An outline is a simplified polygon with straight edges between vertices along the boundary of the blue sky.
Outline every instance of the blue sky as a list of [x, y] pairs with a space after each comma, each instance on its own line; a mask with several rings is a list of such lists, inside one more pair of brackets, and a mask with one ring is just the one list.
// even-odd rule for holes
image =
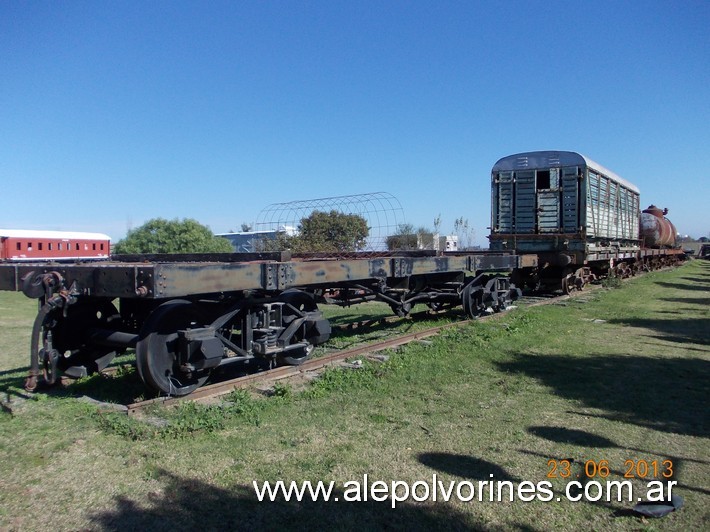
[[409, 223], [427, 226], [441, 213], [443, 233], [451, 229], [456, 218], [467, 218], [476, 231], [476, 242], [485, 245], [490, 223], [490, 169], [498, 158], [517, 152], [546, 149], [579, 151], [640, 187], [642, 205], [666, 206], [679, 231], [696, 237], [710, 234], [708, 181], [710, 137], [710, 3], [706, 1], [378, 1], [20, 2], [0, 2], [0, 228], [104, 231], [117, 240], [152, 217], [194, 218], [220, 233], [254, 221], [265, 206], [277, 202], [382, 191], [398, 197]]

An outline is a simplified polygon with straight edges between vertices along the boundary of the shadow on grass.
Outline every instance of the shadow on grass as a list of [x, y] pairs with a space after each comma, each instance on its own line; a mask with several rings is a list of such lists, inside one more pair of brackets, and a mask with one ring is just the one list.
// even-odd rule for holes
[[[125, 405], [160, 396], [157, 392], [148, 388], [142, 381], [134, 364], [122, 363], [112, 368], [113, 372], [104, 371], [74, 380], [66, 377], [53, 385], [48, 385], [41, 376], [33, 393], [62, 398], [71, 398], [87, 396], [96, 401]], [[268, 363], [257, 360], [253, 360], [248, 363], [237, 363], [213, 369], [207, 384], [216, 383], [268, 369]], [[25, 380], [28, 372], [28, 368], [9, 371], [9, 376], [0, 376], [0, 392], [5, 392], [12, 395], [25, 395], [13, 393], [12, 388], [24, 389]]]
[[701, 284], [674, 283], [659, 281], [658, 280], [655, 284], [665, 288], [669, 288], [678, 290], [701, 291], [705, 292], [709, 289], [704, 284], [704, 282]]
[[[610, 448], [629, 449], [641, 453], [646, 456], [662, 456], [671, 462], [660, 460], [655, 465], [658, 469], [659, 475], [650, 474], [654, 478], [661, 478], [666, 479], [665, 474], [670, 474], [667, 480], [676, 480], [678, 487], [706, 495], [710, 495], [710, 491], [702, 487], [690, 484], [695, 479], [691, 476], [683, 481], [679, 479], [685, 477], [681, 473], [687, 461], [702, 464], [708, 464], [708, 462], [700, 459], [671, 455], [653, 450], [622, 446], [607, 438], [585, 431], [561, 427], [535, 426], [527, 429], [529, 433], [552, 442], [577, 445], [583, 450], [593, 448], [612, 449]], [[582, 456], [575, 458], [563, 458], [574, 463], [575, 473], [579, 472], [580, 478], [584, 478], [586, 457]], [[623, 464], [624, 469], [613, 469], [614, 464], [610, 464], [610, 471], [614, 477], [625, 478], [632, 470], [628, 467], [633, 464], [634, 463], [617, 464], [620, 468]], [[559, 460], [562, 458], [539, 453], [525, 449], [520, 449], [519, 453], [532, 455], [554, 460]], [[585, 413], [569, 412], [589, 417], [591, 414]]]
[[66, 397], [88, 396], [98, 401], [127, 405], [133, 403], [136, 399], [144, 396], [148, 399], [148, 392], [134, 367], [114, 375], [95, 374], [73, 381], [69, 381], [66, 385], [56, 386], [49, 389], [48, 393], [53, 396]]
[[[361, 329], [372, 328], [384, 325], [388, 323], [386, 320], [391, 316], [358, 317], [348, 316], [334, 316], [328, 318], [328, 320], [332, 326], [354, 329], [363, 328]], [[395, 322], [390, 322], [391, 324], [395, 324]]]
[[710, 284], [710, 274], [708, 273], [701, 273], [701, 277], [682, 277], [681, 279], [690, 281], [694, 283], [701, 283]]
[[494, 463], [478, 458], [472, 456], [447, 453], [430, 452], [428, 453], [421, 453], [418, 457], [420, 463], [438, 471], [458, 476], [463, 477], [469, 480], [477, 480], [490, 481], [492, 478], [496, 480], [520, 481], [513, 477], [503, 468]]
[[[693, 305], [697, 305], [706, 306], [710, 305], [710, 298], [659, 298], [659, 300], [664, 301], [677, 303], [681, 303]], [[697, 309], [693, 309], [694, 312]]]
[[[659, 342], [664, 341], [683, 343], [687, 343], [687, 338], [680, 337], [666, 336], [661, 338], [649, 335], [645, 337], [655, 341], [649, 342], [638, 342], [637, 346], [644, 345], [652, 346], [652, 350], [657, 352], [665, 347]], [[685, 346], [683, 346], [684, 351], [688, 352], [692, 351], [702, 353], [706, 355], [708, 354], [708, 348], [700, 348]], [[642, 348], [641, 351], [649, 352], [649, 349]]]
[[618, 324], [647, 329], [659, 333], [658, 337], [662, 339], [681, 343], [710, 344], [710, 319], [704, 318], [682, 319], [653, 319], [631, 318], [618, 318], [607, 320], [612, 324]]
[[[463, 514], [447, 504], [426, 505], [401, 502], [393, 510], [391, 499], [375, 503], [368, 492], [368, 501], [346, 502], [356, 495], [351, 485], [343, 486], [334, 485], [330, 502], [319, 500], [314, 502], [308, 494], [300, 501], [286, 501], [281, 492], [274, 503], [267, 500], [259, 502], [252, 486], [238, 485], [227, 490], [195, 479], [179, 477], [161, 469], [156, 477], [164, 487], [158, 492], [150, 493], [148, 500], [139, 503], [124, 496], [116, 498], [116, 509], [94, 512], [91, 518], [96, 528], [103, 530], [140, 530], [163, 531], [186, 530], [268, 530], [289, 529], [312, 530], [337, 528], [343, 530], [394, 529], [421, 530], [487, 530], [485, 526], [474, 521], [472, 516]], [[259, 481], [259, 490], [264, 485]], [[336, 496], [339, 502], [332, 502]]]
[[0, 371], [0, 387], [6, 382], [4, 381], [14, 378], [17, 378], [17, 374], [13, 377], [13, 374], [23, 373], [21, 374], [26, 375], [29, 370], [29, 364], [28, 366], [24, 366], [12, 369], [4, 370]]
[[613, 448], [618, 447], [616, 443], [605, 437], [596, 435], [585, 431], [561, 427], [539, 426], [534, 426], [527, 429], [529, 433], [544, 439], [558, 443], [580, 445], [585, 447], [606, 448]]
[[[674, 342], [698, 344], [710, 344], [710, 319], [704, 318], [653, 319], [641, 318], [617, 318], [615, 319], [610, 319], [609, 323], [624, 325], [649, 329], [655, 332], [660, 333], [658, 338]], [[682, 302], [687, 302], [687, 299], [683, 299]]]
[[0, 373], [0, 392], [11, 394], [13, 388], [23, 389], [26, 376], [27, 378], [28, 368], [20, 368], [13, 370], [8, 370]]
[[[689, 339], [688, 337], [680, 336], [665, 335], [665, 336], [660, 337], [663, 340], [670, 342], [685, 344], [691, 343], [698, 344], [710, 344], [710, 339], [704, 341], [695, 339]], [[684, 347], [685, 350], [690, 351], [696, 351], [707, 354], [709, 349], [701, 349], [689, 347]], [[658, 339], [659, 337], [655, 336], [647, 336], [650, 338], [654, 338]]]
[[667, 432], [706, 437], [710, 436], [710, 415], [707, 409], [707, 383], [710, 378], [710, 362], [699, 358], [656, 358], [645, 356], [621, 356], [617, 355], [582, 357], [572, 359], [564, 355], [534, 355], [520, 354], [512, 361], [497, 363], [501, 371], [528, 375], [554, 390], [554, 394], [573, 401], [578, 401], [588, 407], [608, 411], [603, 417]]
[[[492, 482], [498, 486], [497, 481], [509, 481], [520, 485], [524, 480], [511, 475], [503, 468], [494, 463], [474, 457], [465, 455], [445, 453], [424, 453], [419, 455], [419, 462], [438, 471], [452, 475], [461, 476], [483, 490], [483, 498], [487, 501], [492, 489], [499, 490], [491, 485], [481, 488], [479, 482]], [[557, 430], [553, 427], [531, 427], [535, 430], [553, 437], [554, 441], [568, 439], [594, 441], [593, 435], [579, 431], [562, 432], [566, 429]], [[596, 507], [603, 507], [611, 511], [618, 512], [623, 509], [619, 506], [603, 501], [586, 501], [580, 497], [581, 501]], [[574, 462], [574, 458], [550, 457], [533, 451], [521, 450], [520, 453], [559, 460], [566, 459]], [[615, 446], [613, 442], [604, 438], [598, 438], [595, 442], [606, 445]], [[576, 490], [571, 490], [570, 494], [576, 496], [582, 491], [583, 487]], [[574, 465], [575, 473], [583, 463], [577, 461]], [[529, 525], [523, 526], [518, 525], [521, 529], [534, 530]], [[506, 490], [502, 488], [503, 497], [508, 496]], [[561, 492], [556, 492], [560, 498], [565, 495]]]

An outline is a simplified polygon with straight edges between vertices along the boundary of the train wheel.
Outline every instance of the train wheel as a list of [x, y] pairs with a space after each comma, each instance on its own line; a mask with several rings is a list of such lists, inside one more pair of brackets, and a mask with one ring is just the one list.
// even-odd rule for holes
[[277, 301], [283, 302], [292, 307], [299, 313], [314, 311], [318, 310], [317, 305], [313, 296], [307, 292], [299, 290], [291, 289], [283, 292], [278, 296]]
[[641, 269], [639, 261], [638, 260], [632, 263], [630, 275], [633, 277], [637, 275]]
[[277, 358], [279, 365], [299, 366], [309, 358], [315, 348], [313, 345], [309, 344], [305, 347], [289, 351], [288, 354], [279, 355]]
[[581, 292], [583, 290], [587, 283], [584, 277], [580, 276], [578, 276], [574, 278], [574, 287]]
[[157, 392], [173, 396], [182, 396], [190, 393], [203, 384], [209, 376], [209, 371], [192, 371], [180, 367], [178, 339], [178, 330], [193, 327], [202, 327], [206, 322], [194, 303], [184, 300], [171, 300], [159, 306], [148, 318], [142, 327], [136, 349], [136, 358], [138, 371], [143, 381]]
[[[278, 297], [278, 301], [286, 303], [283, 310], [283, 324], [286, 328], [295, 320], [302, 317], [308, 312], [314, 312], [318, 310], [317, 305], [314, 298], [311, 294], [297, 290], [287, 290]], [[302, 348], [288, 351], [278, 357], [279, 363], [283, 364], [296, 366], [301, 364], [308, 359], [314, 349], [313, 344], [309, 344]], [[299, 341], [304, 341], [303, 335], [295, 335], [294, 340]]]
[[562, 278], [561, 281], [561, 287], [564, 294], [569, 295], [574, 285], [572, 283], [572, 274], [568, 274], [568, 275]]
[[409, 315], [411, 311], [412, 306], [408, 303], [403, 303], [395, 305], [391, 303], [390, 307], [396, 316], [403, 318]]
[[475, 318], [481, 315], [485, 311], [485, 306], [483, 303], [483, 288], [479, 285], [475, 285], [472, 283], [468, 283], [463, 289], [461, 295], [463, 309], [466, 315], [471, 318]]
[[101, 301], [97, 303], [79, 302], [68, 307], [66, 317], [60, 312], [56, 312], [55, 322], [51, 329], [53, 349], [59, 354], [53, 364], [68, 377], [77, 378], [98, 372], [107, 367], [116, 354], [115, 348], [87, 343], [86, 332], [92, 328], [113, 329], [120, 323], [121, 318], [115, 306], [109, 301]]

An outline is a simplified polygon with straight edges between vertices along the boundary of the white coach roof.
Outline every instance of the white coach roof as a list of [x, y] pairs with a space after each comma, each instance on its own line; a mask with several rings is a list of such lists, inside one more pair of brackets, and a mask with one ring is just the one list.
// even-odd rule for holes
[[540, 169], [571, 166], [586, 166], [591, 169], [608, 177], [639, 195], [640, 191], [636, 186], [622, 178], [612, 171], [606, 168], [585, 156], [575, 152], [565, 151], [535, 151], [533, 152], [525, 152], [504, 157], [498, 160], [493, 167], [492, 172], [503, 171], [511, 171], [529, 169]]
[[100, 233], [61, 231], [29, 230], [18, 229], [0, 229], [0, 237], [23, 238], [41, 239], [43, 238], [52, 239], [75, 240], [81, 239], [94, 240], [111, 240], [108, 235]]

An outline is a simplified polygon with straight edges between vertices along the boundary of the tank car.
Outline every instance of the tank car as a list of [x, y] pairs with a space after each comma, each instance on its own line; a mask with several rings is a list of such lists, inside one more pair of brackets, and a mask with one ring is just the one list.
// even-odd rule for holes
[[675, 227], [664, 215], [668, 213], [668, 209], [662, 210], [654, 205], [650, 205], [647, 209], [643, 210], [640, 217], [640, 234], [645, 246], [651, 248], [672, 248], [676, 246], [676, 238], [677, 232]]

